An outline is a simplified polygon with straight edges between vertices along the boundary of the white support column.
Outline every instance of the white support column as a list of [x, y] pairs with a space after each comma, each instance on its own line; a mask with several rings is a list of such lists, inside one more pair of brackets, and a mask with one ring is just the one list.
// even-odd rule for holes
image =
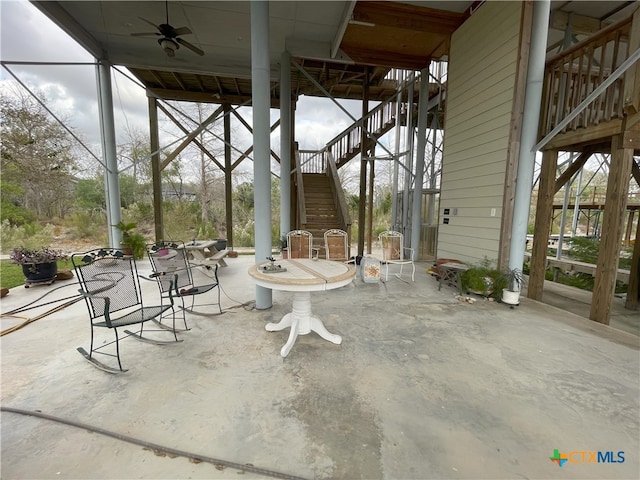
[[526, 83], [526, 91], [517, 174], [510, 248], [509, 253], [509, 268], [515, 268], [522, 269], [524, 260], [528, 222], [535, 162], [535, 151], [532, 151], [536, 143], [542, 93], [550, 8], [550, 0], [540, 0], [534, 2], [531, 41]]
[[426, 140], [426, 135], [428, 116], [427, 106], [429, 98], [429, 66], [421, 71], [418, 114], [417, 151], [415, 166], [415, 176], [412, 209], [411, 230], [411, 241], [410, 245], [414, 252], [414, 262], [418, 259], [420, 248], [420, 238], [422, 222], [422, 217], [421, 212], [424, 171]]
[[[255, 1], [251, 2], [251, 44], [253, 128], [254, 150], [254, 193], [255, 259], [256, 263], [263, 263], [271, 254], [271, 208], [270, 193], [271, 187], [270, 160], [270, 69], [269, 46], [269, 5], [267, 1]], [[272, 290], [256, 285], [256, 309], [266, 309], [272, 307]]]
[[405, 235], [408, 227], [409, 211], [409, 194], [411, 187], [411, 174], [413, 166], [413, 131], [413, 104], [415, 76], [407, 89], [407, 111], [405, 147], [406, 153], [404, 157], [404, 182], [402, 211], [401, 232]]
[[280, 109], [280, 208], [280, 237], [287, 234], [291, 227], [290, 195], [291, 189], [291, 105], [291, 78], [290, 53], [285, 51], [281, 55]]
[[111, 81], [111, 71], [109, 62], [105, 59], [97, 59], [96, 74], [98, 97], [98, 102], [102, 148], [105, 167], [104, 175], [109, 244], [112, 247], [119, 247], [121, 239], [121, 231], [114, 226], [121, 221], [120, 196], [118, 170], [116, 151], [116, 144]]

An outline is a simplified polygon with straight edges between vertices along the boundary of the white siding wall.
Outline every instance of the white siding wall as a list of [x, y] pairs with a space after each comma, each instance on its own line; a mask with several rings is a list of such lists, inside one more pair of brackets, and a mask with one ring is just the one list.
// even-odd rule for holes
[[[487, 2], [455, 32], [452, 38], [448, 71], [447, 101], [445, 119], [445, 132], [437, 258], [452, 258], [474, 263], [485, 257], [496, 261], [498, 253], [507, 152], [517, 58], [521, 10], [521, 2]], [[450, 215], [443, 214], [446, 208], [450, 209]], [[449, 224], [443, 224], [444, 217], [449, 219]]]

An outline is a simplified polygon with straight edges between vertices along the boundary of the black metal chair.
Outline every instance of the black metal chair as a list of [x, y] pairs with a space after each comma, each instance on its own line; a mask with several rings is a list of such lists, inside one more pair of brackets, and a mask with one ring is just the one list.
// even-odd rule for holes
[[[150, 276], [156, 279], [161, 296], [161, 302], [165, 299], [180, 298], [181, 305], [177, 306], [182, 310], [182, 317], [186, 331], [188, 329], [185, 310], [194, 313], [195, 296], [203, 294], [217, 288], [217, 303], [205, 304], [199, 304], [199, 306], [208, 305], [217, 305], [220, 313], [222, 313], [220, 302], [220, 289], [218, 275], [218, 265], [206, 266], [207, 270], [212, 270], [212, 281], [204, 284], [198, 284], [194, 281], [192, 267], [188, 259], [188, 253], [183, 242], [159, 241], [147, 246], [147, 250], [153, 272]], [[191, 298], [191, 304], [189, 308], [185, 307], [185, 298]]]
[[[175, 340], [162, 341], [143, 336], [143, 327], [146, 322], [157, 318], [167, 311], [172, 311], [173, 299], [169, 297], [169, 304], [148, 306], [143, 304], [138, 272], [134, 258], [130, 256], [125, 256], [121, 250], [106, 248], [101, 248], [82, 253], [73, 254], [71, 258], [77, 278], [81, 287], [80, 292], [85, 298], [91, 325], [91, 341], [89, 354], [82, 346], [77, 349], [85, 358], [96, 367], [110, 373], [127, 372], [122, 367], [119, 344], [120, 338], [118, 328], [139, 325], [139, 332], [124, 330], [125, 335], [122, 339], [132, 335], [139, 340], [155, 344], [167, 344], [179, 342], [175, 329], [175, 315], [173, 320], [174, 328], [170, 330]], [[94, 331], [98, 327], [113, 329], [115, 333], [114, 341], [95, 347], [96, 341]], [[111, 367], [93, 358], [98, 353], [117, 358], [119, 369]], [[115, 343], [115, 354], [101, 350]], [[147, 329], [145, 332], [160, 331], [156, 329]], [[164, 328], [165, 334], [170, 331]]]

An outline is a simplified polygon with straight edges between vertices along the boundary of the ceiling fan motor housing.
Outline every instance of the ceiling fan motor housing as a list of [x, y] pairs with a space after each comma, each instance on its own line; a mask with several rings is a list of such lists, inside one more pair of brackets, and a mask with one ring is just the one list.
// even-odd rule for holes
[[175, 51], [180, 48], [178, 43], [173, 39], [168, 37], [164, 37], [158, 40], [158, 42], [167, 55], [171, 57], [175, 56]]

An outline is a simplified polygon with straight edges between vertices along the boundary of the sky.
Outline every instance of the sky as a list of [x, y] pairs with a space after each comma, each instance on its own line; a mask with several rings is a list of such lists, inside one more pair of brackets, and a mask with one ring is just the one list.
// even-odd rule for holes
[[[99, 146], [100, 133], [99, 126], [95, 69], [93, 57], [60, 29], [35, 7], [25, 0], [0, 0], [0, 58], [6, 62], [83, 62], [87, 65], [7, 65], [12, 73], [31, 90], [43, 92], [47, 99], [46, 105], [52, 112], [79, 132], [82, 139], [90, 147], [97, 157], [103, 158]], [[320, 148], [352, 123], [351, 119], [328, 99], [309, 97], [301, 97], [296, 113], [296, 139], [303, 150]], [[127, 143], [127, 131], [138, 129], [148, 133], [147, 99], [143, 89], [115, 70], [112, 75], [112, 85], [117, 144]], [[234, 131], [234, 142], [242, 151], [251, 144], [251, 135], [243, 126]], [[161, 126], [161, 145], [166, 145], [177, 138], [168, 125]], [[0, 88], [6, 88], [7, 82], [13, 80], [12, 74], [3, 67], [0, 71]], [[360, 116], [361, 107], [359, 102], [346, 102], [346, 106], [355, 118]], [[280, 150], [278, 129], [271, 135], [271, 147], [277, 154]], [[244, 107], [240, 113], [250, 123], [251, 109]], [[272, 110], [272, 124], [278, 117], [278, 111]], [[250, 171], [253, 165], [245, 161], [245, 170]], [[121, 72], [128, 73], [124, 67], [117, 67]]]

